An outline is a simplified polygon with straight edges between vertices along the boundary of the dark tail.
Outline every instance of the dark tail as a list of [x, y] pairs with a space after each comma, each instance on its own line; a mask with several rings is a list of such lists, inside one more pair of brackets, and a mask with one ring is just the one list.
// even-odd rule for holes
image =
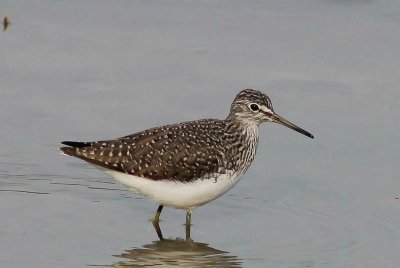
[[60, 143], [71, 147], [63, 147], [59, 148], [60, 151], [65, 154], [70, 156], [74, 156], [77, 157], [77, 148], [91, 147], [91, 143], [89, 142], [82, 142], [68, 141], [64, 141]]
[[71, 147], [77, 148], [90, 147], [91, 145], [91, 143], [89, 142], [82, 142], [68, 141], [64, 141], [60, 143]]

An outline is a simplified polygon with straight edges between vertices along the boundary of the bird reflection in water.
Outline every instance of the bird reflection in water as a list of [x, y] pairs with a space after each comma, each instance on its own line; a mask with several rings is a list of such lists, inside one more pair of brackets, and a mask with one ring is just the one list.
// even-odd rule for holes
[[159, 241], [155, 241], [150, 244], [144, 245], [140, 248], [136, 248], [130, 249], [118, 255], [113, 256], [124, 259], [113, 264], [111, 267], [177, 267], [230, 267], [234, 268], [242, 266], [241, 260], [236, 256], [231, 255], [227, 252], [210, 247], [207, 243], [194, 242], [190, 237], [190, 226], [186, 226], [186, 239], [179, 238], [173, 239], [164, 239], [160, 228], [158, 224], [153, 224], [160, 239]]

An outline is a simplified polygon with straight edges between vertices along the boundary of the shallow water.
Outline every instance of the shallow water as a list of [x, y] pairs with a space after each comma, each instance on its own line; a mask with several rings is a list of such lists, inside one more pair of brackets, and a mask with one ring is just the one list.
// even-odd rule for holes
[[[233, 1], [203, 2], [152, 1], [90, 2], [79, 3], [46, 1], [34, 2], [2, 1], [1, 12], [8, 15], [11, 23], [6, 32], [1, 32], [0, 69], [0, 267], [8, 267], [165, 266], [203, 267], [207, 265], [218, 267], [397, 267], [400, 260], [400, 174], [399, 76], [400, 36], [398, 32], [400, 5], [397, 1], [288, 1], [255, 2]], [[224, 118], [236, 93], [246, 87], [258, 88], [270, 96], [277, 112], [315, 135], [315, 141], [283, 127], [269, 124], [262, 126], [260, 142], [255, 162], [239, 184], [223, 197], [194, 211], [192, 218], [191, 242], [185, 242], [184, 212], [166, 208], [162, 213], [161, 230], [168, 241], [159, 241], [150, 220], [157, 206], [150, 201], [128, 191], [105, 174], [78, 160], [60, 155], [57, 150], [62, 140], [94, 140], [118, 137], [158, 125], [200, 118]]]

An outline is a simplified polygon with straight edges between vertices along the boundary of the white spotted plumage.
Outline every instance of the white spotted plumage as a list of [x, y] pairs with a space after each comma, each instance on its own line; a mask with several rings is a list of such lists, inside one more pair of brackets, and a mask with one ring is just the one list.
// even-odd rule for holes
[[158, 212], [159, 214], [163, 205], [190, 211], [219, 197], [235, 185], [250, 166], [255, 156], [258, 143], [259, 133], [258, 128], [261, 123], [269, 121], [276, 122], [291, 128], [313, 139], [313, 135], [275, 114], [270, 100], [267, 96], [258, 90], [247, 89], [240, 92], [233, 101], [229, 115], [225, 120], [211, 119], [205, 119], [157, 127], [112, 140], [89, 142], [79, 142], [67, 141], [62, 143], [68, 146], [60, 148], [63, 153], [82, 159], [99, 168], [112, 176], [118, 181], [133, 191], [151, 198], [160, 205]]

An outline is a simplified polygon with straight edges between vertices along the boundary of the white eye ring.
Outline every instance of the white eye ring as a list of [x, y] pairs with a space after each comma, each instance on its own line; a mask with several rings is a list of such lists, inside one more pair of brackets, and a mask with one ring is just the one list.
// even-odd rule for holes
[[258, 109], [260, 109], [258, 104], [254, 103], [250, 103], [248, 106], [251, 111], [256, 112], [260, 110]]

